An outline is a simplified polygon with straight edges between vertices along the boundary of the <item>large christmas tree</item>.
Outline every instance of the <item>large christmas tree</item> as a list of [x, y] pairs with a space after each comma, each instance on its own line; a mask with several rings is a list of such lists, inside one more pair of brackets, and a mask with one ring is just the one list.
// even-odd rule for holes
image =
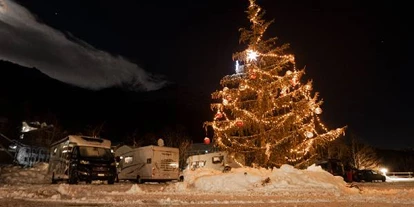
[[278, 166], [285, 164], [290, 164], [298, 167], [310, 165], [316, 156], [316, 149], [337, 138], [344, 133], [345, 127], [330, 130], [325, 127], [318, 116], [322, 113], [321, 105], [322, 101], [318, 100], [318, 93], [312, 93], [312, 82], [301, 83], [301, 78], [304, 74], [304, 69], [298, 70], [295, 65], [294, 55], [284, 54], [289, 45], [276, 46], [276, 38], [264, 39], [263, 35], [272, 22], [263, 20], [264, 13], [254, 0], [250, 0], [250, 4], [247, 12], [251, 25], [249, 29], [241, 29], [240, 43], [247, 44], [246, 51], [235, 53], [233, 57], [236, 61], [236, 73], [223, 77], [221, 81], [222, 89], [211, 94], [215, 101], [211, 106], [212, 110], [216, 113], [213, 120], [205, 123], [206, 129], [211, 126], [214, 132], [213, 143], [219, 148], [225, 151], [232, 152], [245, 153], [247, 164], [263, 167]]

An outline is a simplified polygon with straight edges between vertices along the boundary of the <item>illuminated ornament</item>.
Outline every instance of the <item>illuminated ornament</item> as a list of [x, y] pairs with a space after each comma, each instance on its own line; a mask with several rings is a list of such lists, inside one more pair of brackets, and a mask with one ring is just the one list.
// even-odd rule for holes
[[204, 144], [208, 145], [209, 143], [210, 145], [210, 139], [207, 137], [205, 137], [204, 140]]
[[257, 75], [256, 77], [256, 73], [251, 73], [250, 75], [250, 79], [256, 79]]
[[255, 51], [251, 50], [247, 50], [247, 62], [254, 61], [257, 59], [258, 55], [259, 54]]
[[228, 100], [227, 99], [223, 99], [223, 103], [222, 101], [223, 105], [225, 105], [225, 106], [229, 104]]
[[287, 87], [283, 87], [281, 90], [280, 94], [282, 97], [286, 95], [289, 91], [289, 88]]
[[298, 84], [298, 78], [295, 76], [294, 76], [291, 81], [291, 83], [294, 87], [295, 86]]
[[221, 112], [217, 112], [215, 116], [215, 119], [219, 119], [223, 117], [223, 114]]
[[312, 90], [312, 86], [309, 84], [308, 83], [305, 87], [305, 90], [310, 91]]
[[231, 101], [232, 99], [231, 95], [227, 95], [226, 98], [228, 101]]
[[306, 133], [305, 131], [305, 136], [308, 138], [312, 138], [313, 137], [313, 133], [308, 131]]
[[287, 72], [286, 70], [286, 75], [291, 75], [292, 73], [292, 71], [288, 70]]
[[228, 87], [224, 87], [223, 90], [225, 92], [229, 90], [229, 88]]
[[236, 126], [241, 127], [243, 127], [244, 124], [243, 121], [239, 120], [237, 121], [236, 122]]
[[239, 86], [239, 90], [242, 91], [244, 91], [246, 89], [246, 85], [244, 84], [240, 84]]
[[322, 109], [319, 107], [318, 106], [315, 110], [316, 115], [317, 114], [321, 114], [322, 113]]

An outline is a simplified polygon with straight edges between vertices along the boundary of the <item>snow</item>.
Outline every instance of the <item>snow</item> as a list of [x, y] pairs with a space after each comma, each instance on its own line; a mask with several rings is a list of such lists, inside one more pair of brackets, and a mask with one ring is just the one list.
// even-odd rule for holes
[[165, 184], [152, 183], [140, 184], [129, 182], [122, 182], [111, 185], [101, 182], [96, 182], [88, 184], [69, 185], [65, 183], [51, 184], [51, 179], [47, 173], [48, 163], [40, 163], [31, 168], [23, 168], [16, 166], [4, 166], [0, 168], [0, 203], [18, 204], [18, 206], [38, 206], [40, 201], [45, 206], [53, 206], [57, 203], [100, 204], [115, 206], [142, 205], [191, 205], [206, 206], [211, 205], [222, 206], [261, 204], [262, 206], [280, 204], [287, 206], [291, 204], [306, 204], [306, 206], [316, 206], [322, 204], [326, 206], [343, 206], [345, 203], [364, 206], [369, 203], [373, 206], [391, 206], [414, 205], [414, 178], [393, 178], [387, 177], [387, 183], [345, 183], [342, 177], [334, 176], [317, 166], [311, 166], [304, 170], [296, 169], [289, 165], [284, 165], [279, 168], [270, 169], [256, 168], [236, 168], [227, 173], [211, 169], [201, 168], [194, 170], [187, 170], [183, 172], [184, 182], [172, 182]]

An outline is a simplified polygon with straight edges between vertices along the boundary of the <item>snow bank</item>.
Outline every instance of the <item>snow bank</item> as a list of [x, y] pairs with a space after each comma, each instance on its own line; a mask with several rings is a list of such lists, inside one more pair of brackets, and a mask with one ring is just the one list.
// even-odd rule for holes
[[304, 170], [295, 169], [292, 165], [284, 165], [279, 168], [275, 168], [271, 170], [262, 168], [236, 168], [227, 173], [211, 169], [200, 168], [193, 171], [189, 170], [184, 171], [184, 181], [168, 187], [166, 190], [180, 192], [190, 191], [221, 192], [244, 192], [248, 191], [263, 192], [280, 192], [284, 193], [292, 191], [327, 192], [337, 195], [345, 193], [357, 193], [358, 189], [349, 188], [347, 184], [342, 177], [332, 175], [318, 166], [311, 166]]
[[48, 163], [37, 163], [31, 168], [25, 168], [18, 166], [9, 165], [3, 166], [0, 170], [0, 183], [9, 184], [40, 184], [49, 183], [52, 181], [45, 175], [47, 175]]
[[[233, 168], [230, 172], [226, 173], [212, 169], [204, 168], [197, 169], [193, 171], [189, 170], [184, 171], [184, 181], [171, 184], [164, 189], [168, 192], [190, 192], [194, 191], [209, 192], [249, 192], [280, 193], [299, 192], [322, 193], [327, 193], [335, 195], [358, 192], [358, 189], [348, 187], [342, 177], [334, 176], [324, 170], [318, 166], [311, 166], [304, 170], [300, 170], [288, 165], [284, 165], [279, 168], [270, 169], [258, 168]], [[16, 166], [6, 166], [1, 169], [0, 182], [12, 185], [23, 184], [50, 184], [51, 182], [47, 175], [48, 163], [40, 163], [31, 168], [23, 168]], [[132, 194], [142, 192], [138, 185], [133, 185], [129, 190], [123, 193]], [[57, 190], [62, 194], [68, 186], [62, 186]], [[113, 192], [114, 194], [123, 192]]]

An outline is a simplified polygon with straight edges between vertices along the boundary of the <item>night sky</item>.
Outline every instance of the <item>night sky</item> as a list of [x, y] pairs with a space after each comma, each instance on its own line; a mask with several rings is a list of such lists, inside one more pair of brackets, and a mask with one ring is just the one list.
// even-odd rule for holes
[[[34, 67], [51, 77], [80, 87], [94, 90], [97, 94], [109, 88], [117, 87], [125, 81], [135, 83], [129, 86], [128, 99], [121, 99], [125, 104], [114, 104], [100, 111], [112, 114], [112, 122], [133, 126], [132, 119], [121, 117], [152, 117], [151, 120], [164, 119], [171, 123], [179, 123], [186, 126], [195, 140], [201, 142], [205, 135], [202, 123], [211, 119], [214, 115], [209, 106], [211, 92], [220, 89], [219, 81], [223, 76], [234, 73], [233, 53], [243, 50], [246, 46], [238, 44], [239, 28], [250, 26], [245, 13], [249, 0], [167, 1], [155, 1], [60, 0], [16, 1], [36, 16], [37, 20], [17, 12], [21, 7], [13, 7], [11, 0], [0, 0], [0, 59], [30, 68]], [[330, 129], [348, 125], [348, 133], [354, 133], [374, 146], [389, 148], [401, 148], [414, 147], [412, 136], [414, 110], [411, 106], [411, 76], [412, 64], [413, 32], [408, 3], [401, 3], [397, 1], [378, 1], [369, 4], [358, 1], [295, 1], [257, 0], [257, 4], [266, 10], [265, 19], [274, 21], [267, 33], [268, 37], [278, 36], [280, 44], [290, 43], [290, 53], [295, 54], [298, 68], [306, 68], [305, 80], [313, 80], [315, 92], [319, 92], [324, 102], [322, 118]], [[161, 114], [156, 112], [159, 103], [169, 99], [174, 101]], [[147, 100], [146, 109], [137, 110], [141, 105], [134, 106], [133, 100]], [[105, 93], [104, 101], [111, 102], [118, 97], [118, 93]], [[124, 107], [121, 111], [113, 112], [117, 107]], [[152, 110], [151, 115], [143, 114]], [[107, 120], [99, 118], [97, 122]]]

